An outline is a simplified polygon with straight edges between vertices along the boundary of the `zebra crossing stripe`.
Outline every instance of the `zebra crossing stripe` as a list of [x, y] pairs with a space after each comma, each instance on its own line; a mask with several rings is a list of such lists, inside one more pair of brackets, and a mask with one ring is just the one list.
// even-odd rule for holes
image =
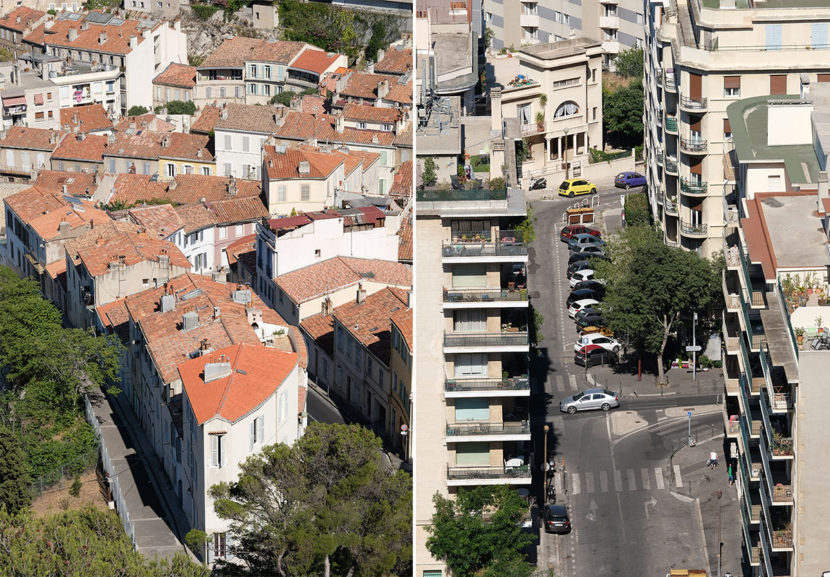
[[586, 472], [585, 474], [586, 488], [586, 492], [593, 494], [595, 490], [594, 481], [594, 477], [592, 472]]
[[570, 389], [575, 391], [577, 388], [576, 376], [574, 375], [569, 375], [569, 381]]
[[621, 471], [617, 470], [614, 471], [614, 475], [615, 491], [620, 493], [623, 489]]
[[563, 377], [561, 375], [557, 375], [555, 376], [556, 386], [556, 390], [560, 392], [562, 392], [565, 390]]
[[573, 473], [571, 474], [572, 480], [572, 494], [575, 495], [579, 494], [580, 492], [579, 474], [577, 473]]
[[650, 484], [649, 472], [647, 468], [642, 468], [641, 470], [641, 474], [643, 485], [643, 489], [647, 491], [651, 489]]
[[601, 492], [606, 493], [608, 490], [608, 476], [607, 471], [603, 470], [599, 472], [600, 488]]
[[656, 481], [656, 485], [658, 490], [663, 490], [665, 486], [664, 481], [663, 475], [663, 471], [662, 467], [658, 467], [654, 469]]
[[562, 495], [563, 495], [562, 475], [557, 473], [554, 477], [554, 487], [557, 494]]
[[628, 482], [629, 491], [636, 491], [636, 480], [635, 473], [633, 469], [627, 469], [626, 474]]
[[677, 488], [682, 488], [683, 486], [682, 478], [681, 477], [681, 473], [679, 465], [674, 465], [673, 467], [675, 479], [675, 483]]

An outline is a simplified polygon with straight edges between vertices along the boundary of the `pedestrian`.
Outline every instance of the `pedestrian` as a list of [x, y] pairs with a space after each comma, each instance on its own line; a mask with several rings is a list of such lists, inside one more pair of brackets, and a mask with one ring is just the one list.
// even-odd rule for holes
[[730, 487], [734, 485], [734, 477], [732, 469], [732, 465], [730, 464], [727, 471], [729, 485]]
[[718, 464], [718, 457], [716, 451], [711, 451], [710, 454], [709, 460], [707, 461], [707, 465], [708, 465], [710, 469], [714, 469]]

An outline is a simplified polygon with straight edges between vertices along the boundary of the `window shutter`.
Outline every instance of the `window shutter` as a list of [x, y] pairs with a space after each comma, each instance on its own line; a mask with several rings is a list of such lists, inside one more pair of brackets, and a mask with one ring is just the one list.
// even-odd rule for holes
[[770, 95], [782, 95], [787, 93], [787, 75], [770, 75]]
[[817, 82], [830, 82], [830, 74], [818, 74], [817, 77]]
[[219, 439], [218, 435], [210, 435], [211, 453], [211, 466], [216, 467], [220, 467], [219, 458]]
[[255, 442], [255, 421], [254, 421], [250, 423], [250, 446], [251, 450], [253, 449]]
[[264, 439], [264, 415], [256, 419], [257, 427], [257, 441], [261, 444]]
[[766, 27], [766, 50], [781, 50], [783, 42], [783, 29], [781, 24], [768, 24]]
[[824, 49], [828, 48], [828, 24], [825, 22], [821, 23], [813, 23], [812, 26], [812, 35], [811, 33], [812, 48], [817, 49]]
[[741, 83], [740, 76], [724, 76], [724, 89], [740, 89]]
[[731, 126], [728, 118], [725, 118], [723, 122], [723, 130], [724, 134], [727, 134], [732, 132], [731, 130]]

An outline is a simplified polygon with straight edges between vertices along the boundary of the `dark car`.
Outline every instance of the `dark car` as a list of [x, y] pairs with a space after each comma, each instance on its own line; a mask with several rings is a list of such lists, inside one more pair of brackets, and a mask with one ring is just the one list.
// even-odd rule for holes
[[567, 271], [567, 275], [566, 275], [569, 280], [574, 274], [582, 270], [591, 269], [592, 265], [590, 261], [586, 260], [581, 260], [569, 265]]
[[584, 328], [589, 326], [604, 327], [606, 323], [602, 315], [595, 309], [590, 309], [582, 316], [577, 315], [576, 322], [577, 330], [583, 330]]
[[571, 304], [577, 301], [587, 299], [592, 299], [600, 301], [604, 293], [587, 288], [577, 290], [573, 290], [566, 300], [566, 307], [570, 307]]
[[586, 280], [588, 281], [583, 281], [574, 286], [572, 290], [572, 293], [578, 290], [590, 290], [594, 292], [603, 296], [605, 295], [606, 287], [603, 283], [596, 280]]
[[572, 254], [578, 254], [584, 258], [588, 258], [595, 255], [605, 257], [605, 249], [604, 245], [599, 245], [591, 244], [576, 251], [572, 251]]
[[560, 239], [566, 243], [572, 236], [579, 234], [590, 234], [597, 237], [601, 237], [601, 231], [586, 226], [582, 224], [566, 225], [560, 233]]
[[604, 247], [606, 243], [602, 239], [589, 234], [578, 234], [580, 235], [575, 235], [568, 239], [568, 247], [571, 252], [578, 252], [582, 251], [589, 246], [595, 246]]
[[602, 260], [611, 260], [604, 253], [595, 251], [596, 247], [587, 247], [593, 250], [576, 252], [569, 253], [568, 264], [569, 266], [575, 262], [583, 260], [588, 261], [593, 258], [598, 258]]
[[581, 347], [574, 355], [574, 361], [577, 365], [589, 367], [602, 364], [609, 364], [613, 362], [617, 355], [596, 344], [591, 344]]
[[646, 177], [639, 173], [631, 171], [626, 171], [618, 174], [615, 178], [615, 187], [628, 189], [632, 187], [642, 186], [646, 185]]
[[571, 524], [565, 505], [548, 504], [545, 507], [544, 519], [545, 517], [545, 531], [548, 533], [554, 533], [565, 534], [571, 532]]

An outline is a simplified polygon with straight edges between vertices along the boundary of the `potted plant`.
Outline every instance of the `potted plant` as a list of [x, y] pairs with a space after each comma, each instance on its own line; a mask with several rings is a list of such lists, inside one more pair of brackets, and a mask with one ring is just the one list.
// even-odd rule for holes
[[823, 318], [819, 315], [814, 320], [815, 323], [819, 334], [823, 334], [824, 330], [822, 322], [823, 322]]
[[545, 115], [543, 111], [538, 111], [540, 112], [537, 112], [535, 117], [538, 131], [540, 132], [544, 131], [545, 123]]
[[795, 327], [794, 329], [794, 333], [795, 333], [798, 345], [801, 346], [803, 345], [805, 330], [803, 327]]

